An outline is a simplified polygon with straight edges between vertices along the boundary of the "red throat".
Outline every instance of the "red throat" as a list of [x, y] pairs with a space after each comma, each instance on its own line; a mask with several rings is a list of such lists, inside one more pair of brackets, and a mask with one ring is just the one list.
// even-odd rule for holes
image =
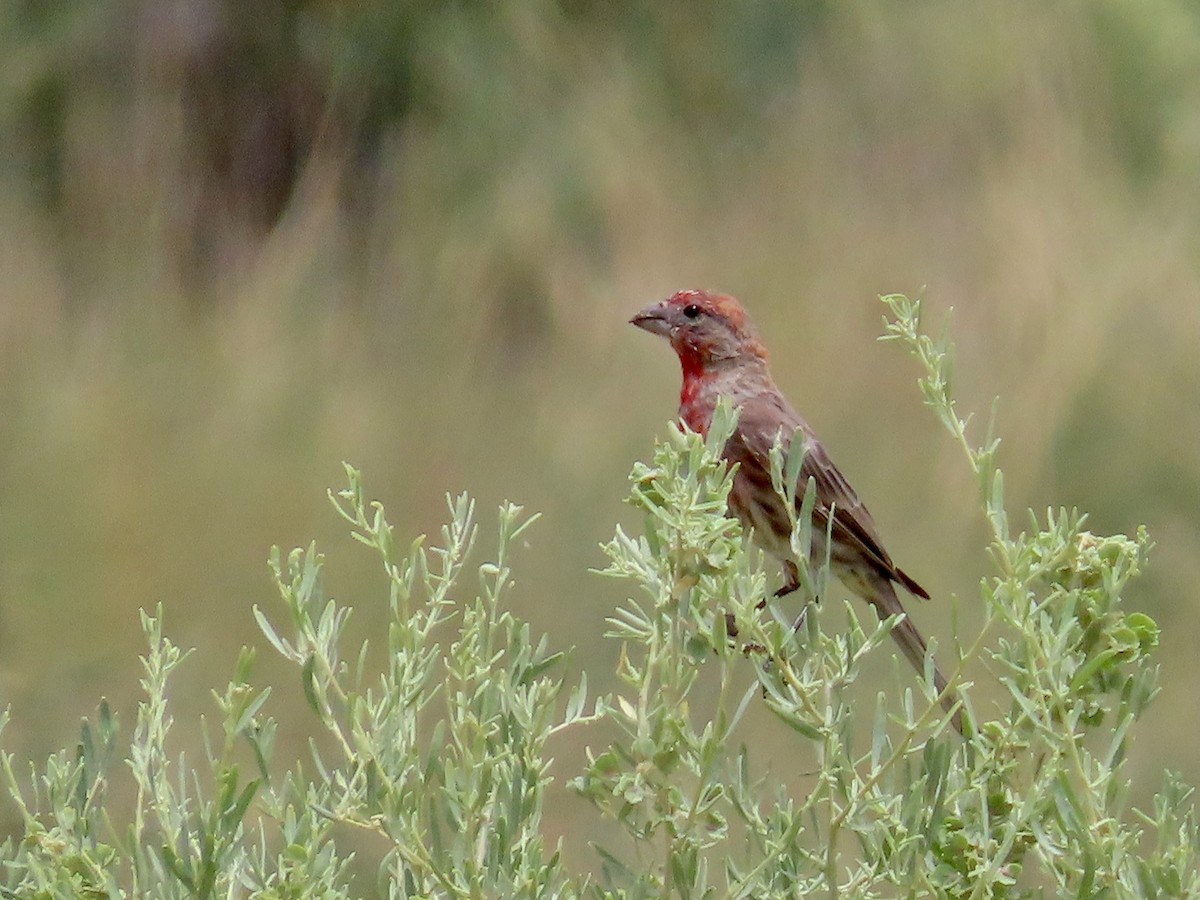
[[682, 369], [682, 382], [679, 413], [682, 422], [694, 431], [705, 435], [711, 420], [712, 409], [703, 392], [704, 383], [710, 376], [697, 356], [689, 353], [680, 353], [679, 357]]

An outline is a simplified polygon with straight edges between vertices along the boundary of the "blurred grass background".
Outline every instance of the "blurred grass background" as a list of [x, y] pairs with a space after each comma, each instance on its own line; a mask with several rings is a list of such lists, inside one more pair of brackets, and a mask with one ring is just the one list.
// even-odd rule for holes
[[[668, 348], [625, 325], [634, 310], [683, 286], [735, 292], [752, 309], [772, 349], [776, 377], [872, 508], [895, 558], [938, 598], [915, 612], [923, 629], [949, 640], [951, 594], [968, 634], [986, 538], [965, 463], [918, 399], [914, 363], [878, 343], [881, 292], [925, 293], [931, 313], [954, 305], [960, 403], [984, 419], [995, 395], [1011, 509], [1081, 506], [1101, 533], [1149, 527], [1158, 544], [1150, 572], [1127, 597], [1162, 625], [1162, 694], [1130, 749], [1135, 798], [1144, 801], [1167, 766], [1200, 783], [1196, 566], [1200, 544], [1200, 9], [1184, 0], [879, 4], [864, 0], [714, 4], [524, 0], [454, 3], [311, 0], [7, 0], [0, 8], [0, 505], [0, 695], [14, 710], [5, 745], [34, 758], [68, 743], [102, 694], [131, 722], [137, 702], [138, 609], [163, 601], [171, 639], [199, 650], [174, 688], [186, 746], [244, 642], [261, 646], [260, 682], [296, 681], [258, 637], [250, 605], [272, 606], [266, 549], [319, 539], [330, 556], [329, 591], [356, 604], [355, 635], [380, 633], [384, 607], [371, 560], [345, 537], [323, 494], [354, 461], [404, 536], [438, 528], [445, 491], [471, 491], [485, 512], [506, 497], [546, 513], [517, 562], [516, 609], [608, 689], [618, 647], [597, 638], [625, 587], [588, 574], [623, 509], [627, 472], [675, 410], [678, 370]], [[591, 865], [592, 812], [561, 789], [549, 814], [578, 866]], [[310, 723], [299, 691], [275, 690], [270, 711], [283, 719], [281, 757], [299, 754]], [[787, 778], [795, 741], [759, 716], [746, 737]], [[555, 750], [564, 781], [599, 735], [577, 734]]]

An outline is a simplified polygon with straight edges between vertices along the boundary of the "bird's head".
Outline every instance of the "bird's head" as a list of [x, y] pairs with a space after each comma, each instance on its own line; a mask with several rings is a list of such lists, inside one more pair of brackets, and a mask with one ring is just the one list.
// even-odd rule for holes
[[750, 318], [737, 300], [731, 296], [699, 290], [683, 290], [642, 310], [630, 320], [632, 324], [668, 339], [684, 365], [685, 373], [692, 369], [702, 371], [731, 362], [766, 361], [767, 353]]

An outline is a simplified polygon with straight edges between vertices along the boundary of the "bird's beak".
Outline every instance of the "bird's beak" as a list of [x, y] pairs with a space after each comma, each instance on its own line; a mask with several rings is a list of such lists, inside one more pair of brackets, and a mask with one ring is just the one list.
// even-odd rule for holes
[[645, 308], [630, 319], [630, 323], [649, 332], [666, 337], [670, 335], [671, 327], [666, 318], [662, 303], [657, 303]]

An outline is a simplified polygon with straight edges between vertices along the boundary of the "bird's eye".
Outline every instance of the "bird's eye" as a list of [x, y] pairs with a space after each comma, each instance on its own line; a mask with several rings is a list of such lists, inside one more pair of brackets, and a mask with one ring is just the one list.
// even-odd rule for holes
[[701, 310], [699, 306], [695, 304], [689, 304], [683, 308], [683, 313], [686, 318], [695, 319], [699, 317], [701, 313]]

